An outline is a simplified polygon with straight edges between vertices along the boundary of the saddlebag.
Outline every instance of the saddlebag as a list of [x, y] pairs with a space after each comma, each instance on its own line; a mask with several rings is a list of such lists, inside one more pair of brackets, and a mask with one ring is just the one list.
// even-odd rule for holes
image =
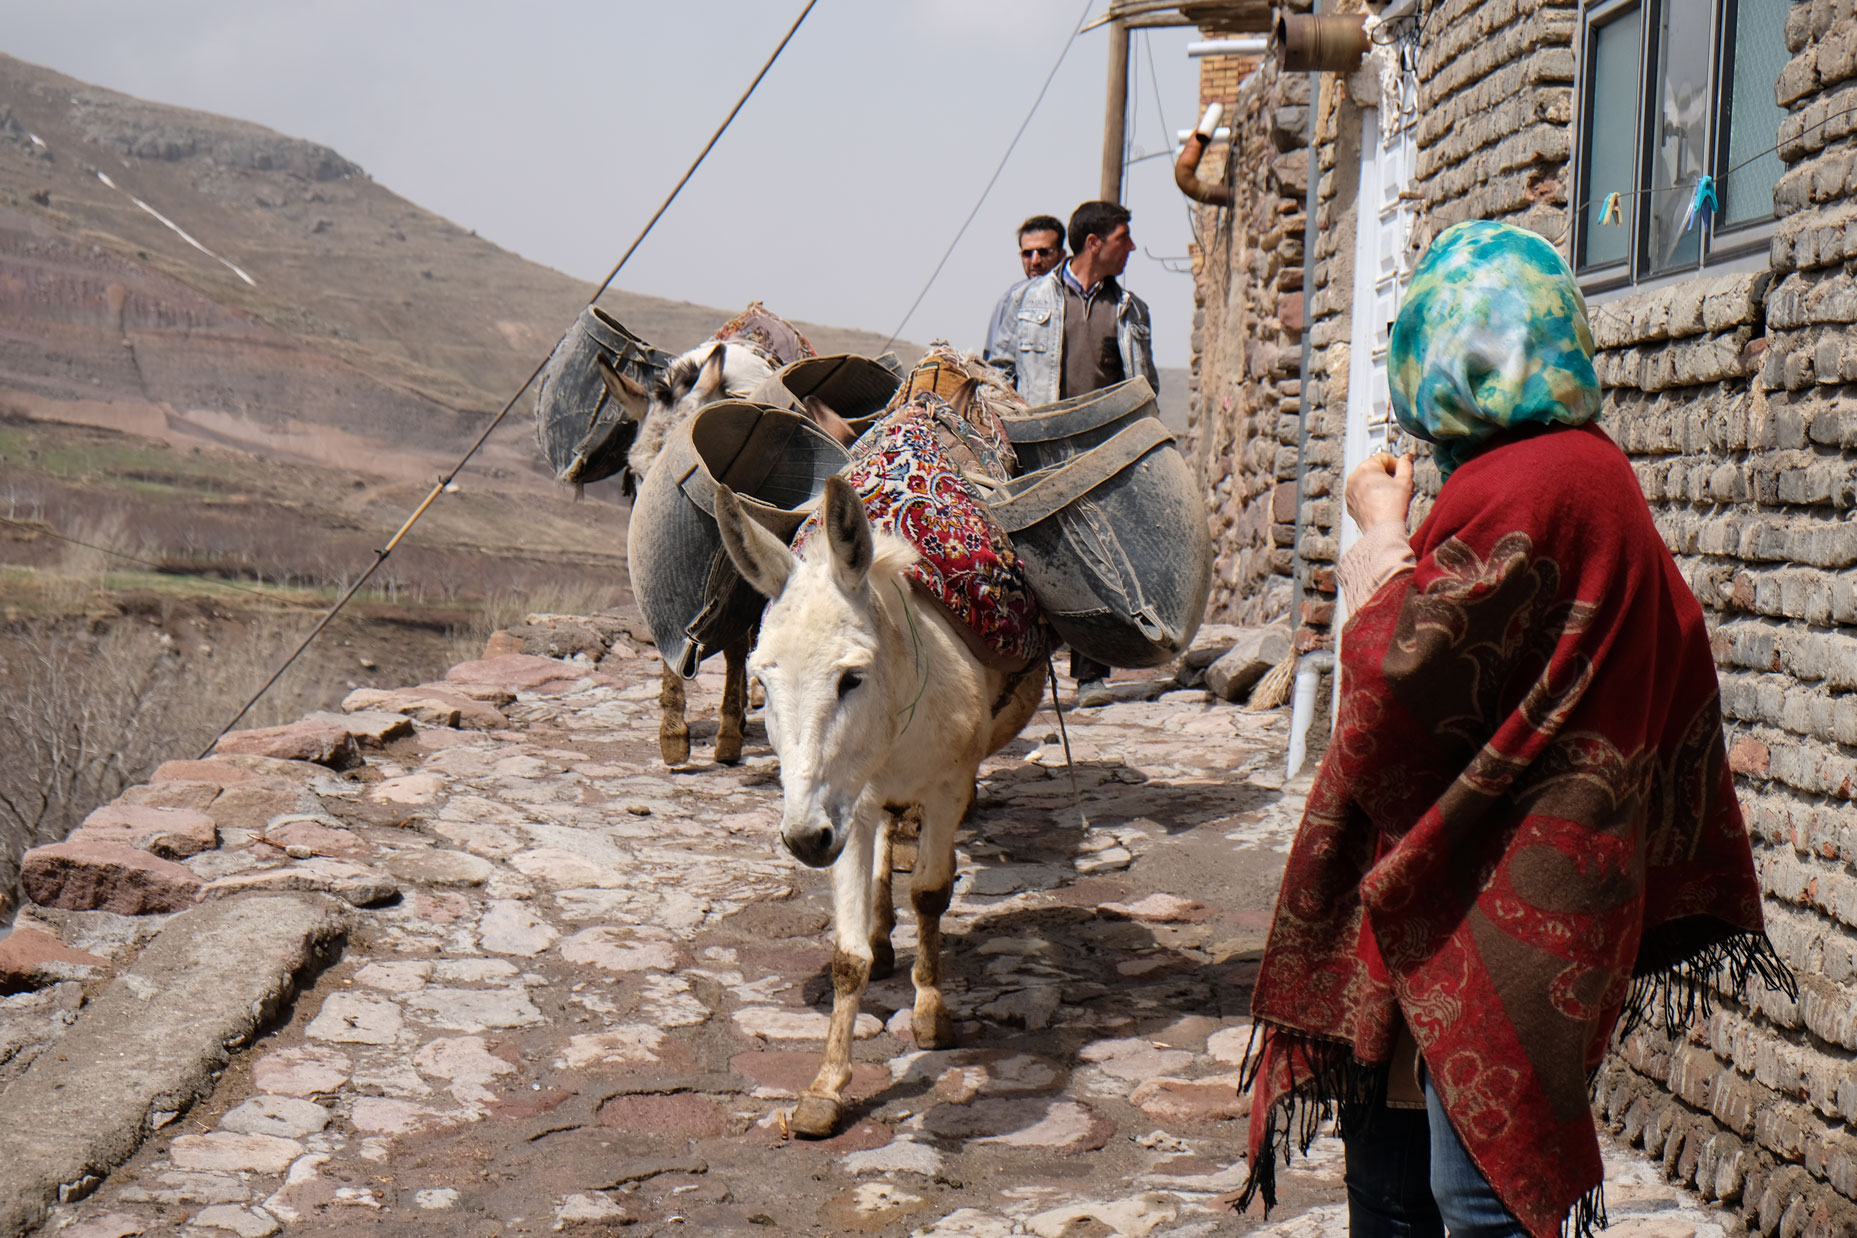
[[557, 345], [541, 373], [535, 404], [536, 434], [543, 454], [558, 481], [581, 484], [602, 480], [621, 470], [637, 433], [639, 424], [629, 418], [609, 393], [598, 367], [604, 364], [648, 389], [672, 362], [673, 356], [645, 343], [597, 306], [587, 306]]
[[723, 547], [714, 513], [716, 486], [724, 483], [737, 493], [746, 514], [787, 542], [816, 506], [827, 478], [848, 464], [848, 452], [804, 415], [746, 401], [724, 400], [704, 407], [674, 431], [639, 487], [630, 518], [627, 553], [633, 592], [665, 663], [689, 679], [701, 661], [747, 634], [760, 614], [765, 600], [741, 579]]
[[1138, 378], [1003, 419], [1023, 470], [992, 503], [993, 513], [1007, 529], [1042, 610], [1058, 636], [1086, 657], [1118, 668], [1161, 665], [1185, 652], [1203, 617], [1210, 587], [1212, 554], [1202, 486], [1155, 414], [1154, 392], [1145, 378]]

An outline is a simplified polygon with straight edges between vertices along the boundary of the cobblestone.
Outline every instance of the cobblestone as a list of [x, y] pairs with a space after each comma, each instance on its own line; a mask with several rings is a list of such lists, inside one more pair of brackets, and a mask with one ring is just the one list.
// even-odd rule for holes
[[[830, 1004], [829, 876], [791, 863], [777, 849], [778, 777], [756, 719], [740, 766], [666, 769], [656, 760], [656, 664], [647, 650], [628, 664], [608, 656], [598, 670], [518, 654], [467, 665], [446, 682], [490, 694], [509, 721], [492, 731], [451, 729], [407, 709], [414, 728], [346, 773], [305, 775], [284, 822], [221, 841], [221, 850], [251, 853], [248, 875], [286, 884], [339, 862], [390, 882], [394, 896], [358, 915], [346, 954], [297, 999], [288, 1019], [240, 1055], [210, 1100], [160, 1131], [89, 1199], [60, 1206], [51, 1224], [75, 1235], [300, 1233], [480, 1234], [533, 1232], [746, 1233], [763, 1226], [814, 1233], [1341, 1236], [1339, 1145], [1324, 1138], [1280, 1177], [1283, 1201], [1270, 1218], [1233, 1215], [1226, 1199], [1244, 1180], [1245, 1104], [1233, 1075], [1248, 1040], [1247, 993], [1305, 784], [1282, 785], [1283, 712], [1249, 714], [1163, 682], [1124, 677], [1113, 704], [1070, 717], [1076, 794], [1048, 711], [982, 769], [975, 811], [961, 834], [944, 959], [961, 1048], [919, 1053], [909, 1036], [914, 918], [898, 871], [897, 975], [868, 988], [841, 1134], [813, 1143], [787, 1137], [786, 1116], [815, 1071]], [[1637, 1238], [1716, 1237], [1720, 1216], [1664, 1185], [1646, 1163], [1610, 1153], [1614, 1181], [1630, 1189], [1612, 1213], [1657, 1222]], [[126, 918], [65, 912], [66, 944], [121, 938]], [[319, 840], [303, 824], [353, 842], [357, 855], [296, 857], [265, 839]], [[169, 784], [279, 776], [191, 762]], [[693, 693], [719, 695], [719, 676], [704, 671]]]

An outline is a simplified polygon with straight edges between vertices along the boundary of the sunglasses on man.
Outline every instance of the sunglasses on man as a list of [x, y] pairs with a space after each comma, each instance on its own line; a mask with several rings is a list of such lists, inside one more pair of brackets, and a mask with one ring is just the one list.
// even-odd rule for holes
[[1063, 252], [1061, 247], [1028, 248], [1021, 250], [1021, 257], [1026, 260], [1047, 258]]

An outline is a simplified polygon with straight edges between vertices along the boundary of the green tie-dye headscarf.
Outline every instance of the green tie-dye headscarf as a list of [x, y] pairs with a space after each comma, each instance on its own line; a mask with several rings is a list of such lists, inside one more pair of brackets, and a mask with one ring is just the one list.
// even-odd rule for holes
[[1508, 224], [1475, 220], [1449, 227], [1432, 242], [1413, 276], [1391, 334], [1388, 363], [1392, 403], [1401, 427], [1430, 443], [1444, 476], [1474, 455], [1491, 436], [1522, 425], [1583, 424], [1597, 413], [1601, 399], [1593, 363], [1594, 345], [1581, 293], [1559, 252], [1539, 235]]

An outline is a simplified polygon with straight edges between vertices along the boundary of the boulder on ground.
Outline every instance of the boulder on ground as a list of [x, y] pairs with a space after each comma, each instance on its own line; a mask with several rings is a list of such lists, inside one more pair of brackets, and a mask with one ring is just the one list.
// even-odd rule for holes
[[345, 711], [376, 711], [402, 715], [427, 725], [488, 731], [507, 727], [508, 719], [494, 704], [457, 690], [456, 686], [423, 685], [411, 688], [386, 689], [364, 688], [353, 690], [341, 703]]
[[1241, 625], [1213, 623], [1202, 623], [1196, 632], [1191, 646], [1179, 660], [1181, 671], [1201, 671], [1232, 648], [1241, 635], [1249, 629]]
[[523, 691], [564, 691], [589, 673], [579, 667], [549, 658], [519, 653], [508, 653], [453, 666], [446, 675], [446, 684], [460, 691], [459, 685], [487, 685], [513, 693]]
[[[581, 653], [596, 661], [606, 653], [609, 642], [590, 625], [576, 617], [555, 615], [530, 615], [524, 624], [501, 631], [495, 635], [513, 638], [509, 643], [497, 645], [497, 653], [514, 652], [548, 658], [568, 658]], [[485, 656], [492, 656], [488, 645]]]
[[109, 966], [108, 960], [66, 945], [57, 937], [29, 926], [18, 926], [5, 938], [0, 940], [0, 994], [11, 994], [37, 989], [58, 981], [88, 979]]
[[66, 841], [114, 843], [131, 846], [167, 859], [180, 860], [214, 848], [219, 844], [214, 817], [197, 809], [139, 806], [118, 801], [94, 809]]
[[213, 750], [217, 754], [250, 754], [286, 760], [307, 761], [337, 769], [347, 769], [362, 762], [355, 736], [344, 726], [332, 723], [303, 720], [289, 725], [229, 732], [217, 741]]
[[1229, 650], [1205, 668], [1206, 687], [1226, 701], [1236, 701], [1246, 694], [1262, 677], [1291, 653], [1290, 634], [1284, 626], [1243, 629]]
[[125, 845], [103, 842], [65, 842], [27, 850], [21, 862], [21, 886], [28, 898], [42, 906], [79, 911], [102, 910], [124, 915], [176, 912], [196, 903], [204, 883], [188, 868]]
[[410, 720], [396, 712], [376, 710], [359, 710], [339, 714], [328, 711], [318, 711], [307, 714], [302, 721], [320, 723], [347, 730], [362, 747], [379, 748], [398, 739], [409, 737], [415, 732]]

